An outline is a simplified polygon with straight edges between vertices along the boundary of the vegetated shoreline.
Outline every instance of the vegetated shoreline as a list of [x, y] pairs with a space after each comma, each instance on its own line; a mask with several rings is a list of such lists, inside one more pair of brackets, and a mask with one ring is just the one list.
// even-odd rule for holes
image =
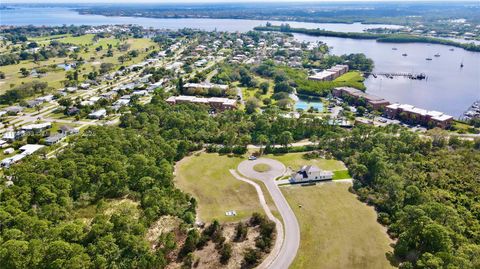
[[295, 28], [291, 28], [288, 26], [276, 26], [273, 25], [269, 26], [258, 26], [253, 29], [257, 31], [273, 31], [289, 33], [297, 33], [315, 36], [322, 36], [357, 39], [367, 39], [376, 40], [377, 42], [392, 43], [422, 43], [437, 44], [457, 47], [469, 51], [480, 52], [480, 45], [476, 45], [472, 43], [461, 43], [450, 40], [438, 38], [417, 36], [405, 34], [379, 34], [367, 33], [345, 32], [339, 32], [316, 29]]
[[331, 18], [317, 18], [313, 19], [299, 18], [293, 18], [286, 16], [259, 16], [241, 15], [209, 16], [190, 14], [168, 16], [166, 15], [142, 14], [138, 15], [119, 12], [113, 13], [106, 13], [106, 12], [88, 9], [76, 8], [71, 9], [81, 15], [99, 15], [109, 17], [134, 17], [145, 18], [168, 19], [222, 19], [245, 20], [258, 20], [291, 22], [312, 23], [350, 24], [359, 23], [363, 25], [367, 24], [376, 25], [385, 25], [406, 26], [397, 22], [381, 21], [382, 20], [354, 19], [352, 20], [344, 18], [335, 19]]

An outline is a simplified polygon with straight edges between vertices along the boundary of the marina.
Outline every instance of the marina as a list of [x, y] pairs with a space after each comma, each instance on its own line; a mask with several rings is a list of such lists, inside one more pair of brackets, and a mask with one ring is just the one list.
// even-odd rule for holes
[[[328, 45], [332, 54], [339, 55], [354, 53], [363, 53], [374, 61], [374, 67], [371, 73], [398, 73], [425, 74], [428, 79], [410, 79], [406, 76], [396, 76], [392, 78], [380, 75], [376, 78], [372, 75], [365, 78], [366, 93], [382, 97], [393, 102], [409, 104], [429, 110], [441, 111], [458, 119], [475, 100], [480, 100], [480, 53], [467, 51], [460, 49], [452, 49], [450, 46], [418, 43], [396, 43], [397, 51], [392, 51], [392, 44], [379, 42], [372, 40], [363, 40], [343, 38], [310, 36], [299, 34], [294, 34], [295, 39], [313, 42], [321, 41]], [[442, 55], [428, 62], [424, 59], [437, 53]], [[405, 52], [409, 57], [402, 56]]]
[[378, 72], [376, 73], [366, 73], [365, 76], [367, 77], [370, 75], [376, 78], [379, 76], [381, 76], [392, 79], [395, 77], [403, 77], [414, 80], [420, 80], [427, 79], [427, 78], [426, 74], [422, 73], [415, 73], [395, 72]]
[[[375, 41], [334, 37], [319, 37], [300, 34], [293, 34], [294, 38], [301, 41], [322, 42], [327, 44], [332, 54], [339, 55], [354, 53], [363, 53], [374, 61], [375, 66], [371, 73], [397, 73], [428, 74], [428, 79], [411, 79], [407, 76], [370, 76], [364, 81], [368, 93], [374, 94], [396, 102], [406, 103], [432, 110], [440, 110], [459, 118], [474, 100], [480, 99], [480, 53], [456, 49], [449, 46], [420, 43], [398, 43], [394, 45]], [[268, 21], [256, 20], [214, 19], [207, 18], [197, 19], [165, 19], [134, 17], [109, 17], [98, 15], [81, 15], [71, 9], [58, 7], [52, 8], [40, 8], [21, 8], [8, 10], [2, 13], [1, 24], [18, 25], [62, 25], [65, 17], [69, 17], [69, 23], [74, 25], [133, 24], [164, 29], [174, 29], [191, 28], [205, 30], [211, 30], [237, 32], [246, 32], [259, 25], [264, 25]], [[373, 25], [357, 23], [349, 24], [288, 22], [292, 27], [322, 29], [340, 32], [362, 32], [366, 29], [379, 27], [386, 28], [394, 28], [400, 26], [392, 25]], [[432, 59], [436, 53], [442, 55], [431, 61], [424, 60], [430, 55]], [[34, 18], [24, 14], [37, 14]], [[283, 23], [270, 21], [277, 24]]]

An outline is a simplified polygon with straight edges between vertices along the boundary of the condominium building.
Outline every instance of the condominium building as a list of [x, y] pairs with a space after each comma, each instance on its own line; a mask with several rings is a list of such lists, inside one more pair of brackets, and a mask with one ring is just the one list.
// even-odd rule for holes
[[381, 109], [390, 104], [390, 102], [380, 97], [366, 93], [357, 89], [349, 87], [337, 87], [339, 88], [334, 88], [332, 93], [335, 97], [344, 98], [348, 96], [354, 99], [356, 104], [360, 104], [360, 100], [364, 100], [367, 106], [370, 106], [373, 110], [377, 110]]
[[428, 125], [426, 126], [433, 127], [448, 128], [451, 124], [453, 120], [453, 116], [448, 115], [438, 111], [431, 111], [419, 108], [412, 105], [395, 103], [385, 107], [385, 115], [390, 118], [397, 118], [401, 120], [415, 124]]
[[331, 81], [348, 72], [349, 68], [348, 65], [337, 65], [329, 69], [321, 71], [321, 72], [315, 74], [308, 77], [309, 80], [322, 81]]
[[222, 110], [228, 110], [235, 109], [237, 101], [234, 99], [215, 97], [205, 98], [201, 97], [189, 96], [182, 95], [180, 96], [171, 96], [165, 101], [170, 104], [193, 103], [209, 105], [213, 109], [224, 111]]

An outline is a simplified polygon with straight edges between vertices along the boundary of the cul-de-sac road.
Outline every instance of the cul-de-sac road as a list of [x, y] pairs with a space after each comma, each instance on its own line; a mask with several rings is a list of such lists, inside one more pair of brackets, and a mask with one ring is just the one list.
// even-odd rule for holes
[[[264, 183], [274, 202], [283, 220], [283, 233], [278, 233], [279, 236], [283, 235], [283, 241], [279, 249], [273, 249], [271, 255], [272, 258], [268, 262], [268, 268], [277, 269], [288, 269], [296, 256], [300, 241], [300, 231], [298, 222], [294, 213], [279, 188], [275, 181], [276, 178], [284, 175], [286, 168], [281, 162], [266, 158], [262, 158], [252, 161], [242, 161], [237, 168], [239, 173], [246, 177], [260, 180]], [[253, 169], [256, 164], [266, 164], [270, 166], [270, 170], [265, 172], [258, 172]]]

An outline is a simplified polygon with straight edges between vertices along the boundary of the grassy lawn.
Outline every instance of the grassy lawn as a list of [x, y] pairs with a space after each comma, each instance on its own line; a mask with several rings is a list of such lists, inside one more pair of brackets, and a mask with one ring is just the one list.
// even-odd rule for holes
[[265, 156], [266, 157], [274, 159], [282, 162], [285, 166], [290, 167], [293, 169], [297, 169], [304, 165], [315, 165], [322, 169], [327, 170], [335, 171], [340, 170], [345, 170], [346, 168], [343, 162], [336, 160], [318, 159], [314, 159], [308, 160], [303, 158], [304, 153], [287, 153], [289, 154], [275, 155], [270, 154]]
[[70, 127], [75, 128], [79, 126], [80, 125], [76, 124], [68, 123], [70, 124], [64, 123], [53, 122], [52, 124], [52, 128], [50, 129], [50, 133], [53, 134], [58, 132], [62, 126], [66, 126]]
[[352, 178], [351, 177], [351, 175], [350, 175], [348, 170], [336, 170], [338, 171], [334, 171], [333, 180], [346, 179]]
[[364, 79], [360, 72], [356, 71], [350, 71], [341, 76], [334, 80], [335, 83], [345, 85], [351, 86], [360, 89], [365, 89], [365, 87], [363, 83]]
[[93, 43], [93, 40], [94, 34], [86, 34], [84, 35], [78, 36], [72, 37], [74, 36], [70, 36], [58, 39], [59, 42], [68, 44], [77, 45], [87, 45]]
[[454, 132], [462, 134], [469, 133], [477, 133], [477, 131], [480, 131], [480, 128], [475, 128], [472, 126], [462, 122], [458, 121], [453, 121], [453, 124], [452, 124], [455, 131]]
[[[274, 92], [274, 84], [273, 80], [269, 79], [267, 79], [257, 76], [255, 76], [255, 80], [257, 80], [259, 85], [263, 82], [268, 82], [269, 84], [269, 89], [267, 93], [263, 94], [261, 90], [258, 88], [253, 88], [239, 87], [241, 88], [244, 100], [248, 100], [250, 98], [255, 96], [257, 92], [261, 95], [259, 96], [260, 104], [260, 105], [264, 106], [263, 100], [266, 98], [271, 98]], [[275, 100], [271, 99], [272, 103], [275, 103]], [[237, 85], [239, 84], [238, 82]]]
[[68, 34], [60, 34], [58, 35], [43, 36], [39, 37], [28, 37], [29, 41], [41, 42], [42, 41], [48, 41], [56, 39], [64, 38], [72, 35]]
[[110, 216], [115, 213], [123, 211], [127, 211], [131, 214], [133, 214], [135, 218], [139, 218], [139, 202], [137, 202], [127, 198], [120, 199], [109, 199], [105, 201], [99, 205], [95, 204], [96, 205], [90, 205], [82, 207], [75, 209], [74, 213], [77, 218], [80, 218], [88, 224], [97, 214], [101, 214], [105, 215]]
[[269, 165], [261, 163], [262, 164], [258, 164], [254, 165], [253, 169], [258, 172], [266, 172], [270, 170], [272, 168]]
[[376, 213], [373, 208], [369, 207], [357, 200], [355, 195], [347, 191], [350, 184], [338, 183], [332, 183], [306, 187], [296, 186], [282, 187], [281, 189], [296, 215], [300, 225], [301, 235], [300, 249], [290, 269], [313, 268], [364, 268], [375, 269], [393, 268], [386, 257], [386, 253], [393, 250], [389, 245], [391, 242], [381, 225], [376, 220]]
[[[229, 169], [235, 169], [243, 159], [238, 157], [221, 156], [217, 154], [211, 154], [203, 153], [198, 156], [194, 156], [188, 157], [178, 163], [176, 173], [175, 184], [184, 191], [191, 194], [197, 199], [198, 205], [198, 214], [200, 219], [207, 222], [216, 219], [223, 222], [227, 221], [237, 221], [248, 217], [255, 212], [264, 212], [259, 203], [257, 194], [254, 187], [236, 179], [230, 174]], [[235, 210], [238, 215], [233, 217], [225, 216], [225, 212], [230, 210]]]

